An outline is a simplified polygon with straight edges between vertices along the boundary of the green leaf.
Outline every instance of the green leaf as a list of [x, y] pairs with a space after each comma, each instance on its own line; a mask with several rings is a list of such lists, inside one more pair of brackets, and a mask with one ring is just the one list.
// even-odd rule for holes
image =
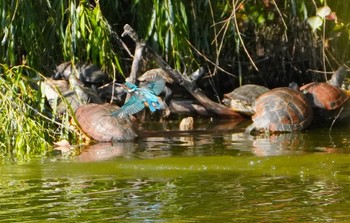
[[4, 33], [3, 40], [2, 38], [1, 45], [4, 45], [6, 43], [8, 35], [8, 31], [9, 32], [7, 27], [5, 27], [3, 31]]
[[262, 14], [260, 14], [258, 18], [258, 24], [262, 24], [265, 23], [266, 19], [265, 21], [265, 16]]
[[180, 3], [180, 7], [181, 17], [183, 21], [183, 22], [186, 26], [188, 23], [187, 15], [186, 13], [186, 9], [185, 5], [181, 2]]
[[314, 16], [307, 19], [308, 24], [311, 26], [313, 32], [321, 26], [322, 26], [323, 22], [323, 20], [318, 16]]
[[156, 21], [156, 12], [155, 8], [153, 8], [152, 13], [151, 19], [147, 28], [147, 32], [146, 37], [147, 38], [152, 35], [152, 33], [155, 27]]
[[267, 20], [272, 21], [273, 21], [275, 17], [275, 13], [271, 12], [270, 11], [267, 15]]
[[80, 27], [82, 38], [85, 39], [86, 37], [85, 28], [86, 30], [85, 23], [85, 16], [83, 13], [80, 18]]
[[323, 18], [331, 14], [331, 9], [327, 6], [322, 7], [318, 8], [316, 12], [317, 16], [321, 17], [322, 18]]

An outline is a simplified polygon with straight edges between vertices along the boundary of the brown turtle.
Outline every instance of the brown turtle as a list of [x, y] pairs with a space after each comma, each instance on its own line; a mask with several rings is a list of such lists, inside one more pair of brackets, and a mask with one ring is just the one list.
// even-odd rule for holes
[[332, 76], [330, 80], [326, 82], [313, 82], [300, 87], [300, 91], [306, 94], [312, 104], [314, 108], [318, 108], [328, 110], [332, 110], [340, 108], [349, 98], [340, 88], [342, 84], [345, 77], [347, 71], [344, 67], [340, 67]]
[[54, 80], [50, 78], [41, 83], [41, 91], [46, 97], [49, 103], [55, 114], [60, 115], [66, 112], [69, 105], [74, 112], [80, 105], [88, 103], [103, 103], [101, 99], [98, 96], [95, 90], [84, 86], [80, 86], [78, 83], [74, 83], [74, 81], [69, 82], [65, 80]]
[[306, 128], [311, 124], [313, 117], [313, 111], [311, 106], [309, 102], [305, 96], [300, 92], [287, 87], [282, 87], [273, 89], [263, 94], [257, 98], [254, 104], [255, 114], [252, 116], [253, 124], [248, 127], [246, 131], [250, 133], [253, 130], [261, 131], [276, 132], [289, 132], [293, 131], [302, 130]]
[[340, 108], [348, 99], [350, 97], [344, 93], [341, 89], [337, 87], [324, 82], [314, 82], [305, 85], [299, 88], [303, 92], [304, 92], [311, 102], [313, 107], [328, 110], [332, 110]]
[[111, 112], [115, 111], [116, 107], [109, 104], [85, 104], [87, 105], [82, 105], [77, 109], [75, 115], [76, 119], [82, 131], [87, 135], [93, 139], [97, 141], [129, 141], [134, 139], [137, 135], [134, 129], [136, 124], [135, 120], [129, 117], [119, 118], [111, 116]]
[[174, 82], [172, 78], [171, 78], [167, 72], [160, 68], [153, 68], [155, 69], [151, 69], [142, 74], [139, 78], [138, 76], [138, 81], [143, 82], [149, 83], [150, 82], [154, 81], [154, 79], [159, 77], [160, 76], [163, 78], [166, 83], [170, 83], [172, 84]]
[[254, 102], [259, 96], [268, 91], [269, 91], [269, 89], [263, 86], [252, 84], [248, 84], [237, 88], [231, 92], [230, 93], [224, 94], [223, 103], [230, 107], [233, 110], [243, 115], [250, 116], [252, 116], [255, 112], [252, 106]]
[[346, 71], [345, 67], [340, 67], [332, 76], [330, 80], [326, 82], [313, 82], [300, 87], [300, 91], [304, 93], [309, 100], [317, 115], [317, 117], [326, 120], [332, 120], [340, 114], [340, 117], [347, 116], [348, 112], [339, 113], [339, 110], [343, 108], [346, 101], [348, 101], [349, 97], [342, 89], [340, 89], [341, 86], [345, 77]]

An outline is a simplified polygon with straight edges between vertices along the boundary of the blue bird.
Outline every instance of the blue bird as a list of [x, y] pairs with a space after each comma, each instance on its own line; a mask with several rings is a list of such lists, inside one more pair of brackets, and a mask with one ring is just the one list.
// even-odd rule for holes
[[116, 111], [111, 113], [112, 116], [123, 117], [134, 114], [142, 110], [147, 106], [151, 112], [155, 112], [158, 108], [158, 110], [162, 109], [162, 105], [160, 104], [157, 96], [162, 92], [165, 86], [165, 82], [163, 78], [159, 75], [155, 75], [155, 77], [144, 86], [138, 88], [135, 84], [128, 82], [123, 83], [125, 84], [116, 84], [122, 87], [126, 93], [130, 93], [132, 95], [129, 99], [121, 108]]

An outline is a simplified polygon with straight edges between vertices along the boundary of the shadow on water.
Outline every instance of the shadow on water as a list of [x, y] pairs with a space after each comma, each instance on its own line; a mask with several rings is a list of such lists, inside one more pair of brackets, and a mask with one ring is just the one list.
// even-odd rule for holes
[[121, 143], [100, 143], [83, 148], [77, 156], [56, 155], [21, 164], [10, 164], [3, 162], [0, 169], [0, 222], [66, 221], [100, 222], [293, 222], [334, 222], [345, 221], [350, 218], [348, 209], [350, 201], [350, 171], [349, 140], [350, 132], [346, 126], [339, 126], [330, 131], [325, 128], [313, 129], [303, 132], [274, 135], [251, 136], [244, 134], [244, 129], [250, 122], [197, 120], [194, 130], [180, 131], [176, 122], [162, 123], [142, 123], [140, 137], [135, 142]]

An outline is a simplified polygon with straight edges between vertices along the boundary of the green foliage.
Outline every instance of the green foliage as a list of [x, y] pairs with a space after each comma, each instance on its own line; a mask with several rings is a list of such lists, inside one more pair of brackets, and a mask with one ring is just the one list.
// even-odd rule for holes
[[61, 30], [60, 34], [64, 59], [75, 61], [75, 60], [88, 61], [101, 66], [104, 69], [111, 71], [113, 66], [116, 66], [119, 72], [123, 73], [119, 63], [118, 55], [115, 53], [111, 44], [112, 31], [109, 24], [102, 14], [98, 0], [93, 8], [87, 0], [83, 0], [76, 4], [76, 1], [69, 1], [67, 9], [62, 16], [66, 18], [65, 20], [61, 20]]
[[52, 142], [53, 136], [54, 126], [47, 121], [48, 118], [44, 115], [45, 109], [45, 103], [40, 92], [37, 87], [36, 82], [38, 78], [38, 72], [28, 67], [23, 65], [11, 67], [11, 68], [6, 65], [1, 65], [0, 70], [0, 120], [1, 124], [0, 131], [0, 149], [5, 154], [14, 154], [20, 156], [28, 154], [41, 154], [45, 153], [50, 142]]
[[[181, 70], [185, 69], [182, 62], [186, 59], [186, 65], [191, 68], [191, 60], [193, 57], [192, 50], [187, 42], [189, 39], [190, 34], [188, 17], [189, 1], [154, 0], [152, 1], [134, 1], [133, 9], [138, 18], [138, 21], [143, 21], [138, 24], [136, 29], [144, 39], [148, 40], [150, 44], [155, 50], [159, 51], [161, 55], [177, 69]], [[183, 55], [187, 55], [185, 59]]]
[[88, 61], [100, 66], [107, 71], [112, 71], [115, 66], [119, 72], [123, 73], [119, 63], [119, 58], [111, 43], [112, 32], [108, 23], [103, 16], [97, 0], [94, 8], [87, 0], [83, 1], [70, 0], [66, 1], [57, 0], [49, 1], [30, 1], [16, 0], [14, 1], [0, 1], [1, 14], [0, 33], [2, 47], [0, 49], [0, 63], [4, 63], [12, 66], [18, 64], [28, 63], [28, 65], [39, 70], [43, 70], [49, 74], [53, 69], [55, 64], [62, 62], [63, 60], [82, 61]]

